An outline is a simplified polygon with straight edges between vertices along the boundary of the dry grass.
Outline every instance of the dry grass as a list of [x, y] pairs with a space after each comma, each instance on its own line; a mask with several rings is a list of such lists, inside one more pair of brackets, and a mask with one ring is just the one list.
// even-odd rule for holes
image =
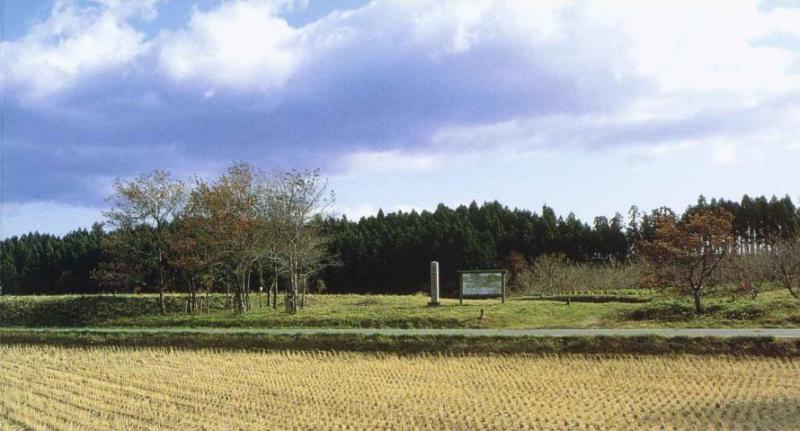
[[364, 354], [354, 353], [261, 353], [109, 348], [67, 348], [0, 345], [0, 429], [421, 429], [800, 429], [800, 360], [686, 356], [664, 357], [622, 356], [476, 356]]

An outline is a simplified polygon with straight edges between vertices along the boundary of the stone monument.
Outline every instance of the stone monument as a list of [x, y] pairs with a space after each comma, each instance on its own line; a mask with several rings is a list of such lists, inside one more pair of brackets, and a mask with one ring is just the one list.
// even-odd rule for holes
[[431, 300], [429, 305], [439, 305], [439, 263], [436, 261], [432, 261], [430, 265], [430, 280], [431, 296]]

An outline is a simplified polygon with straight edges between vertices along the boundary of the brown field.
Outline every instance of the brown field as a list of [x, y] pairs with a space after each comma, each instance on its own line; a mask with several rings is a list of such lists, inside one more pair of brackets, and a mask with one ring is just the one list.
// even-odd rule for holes
[[391, 354], [198, 351], [110, 348], [72, 348], [0, 346], [0, 429], [183, 429], [320, 429], [800, 429], [800, 360], [686, 356], [662, 357], [630, 356], [466, 356], [428, 355], [400, 356]]

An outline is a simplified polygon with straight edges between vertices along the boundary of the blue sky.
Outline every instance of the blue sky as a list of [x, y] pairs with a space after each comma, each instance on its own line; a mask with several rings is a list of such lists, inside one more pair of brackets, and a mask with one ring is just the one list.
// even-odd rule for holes
[[681, 210], [701, 194], [737, 199], [745, 193], [800, 197], [800, 2], [794, 1], [490, 1], [278, 0], [256, 1], [78, 1], [6, 0], [0, 88], [3, 93], [2, 237], [34, 230], [58, 234], [99, 221], [113, 181], [164, 167], [182, 178], [217, 175], [234, 160], [244, 160], [266, 170], [295, 167], [321, 168], [337, 195], [335, 211], [355, 218], [383, 210], [432, 209], [439, 201], [450, 205], [496, 199], [508, 205], [536, 210], [546, 203], [565, 215], [571, 211], [586, 221], [637, 205], [644, 209], [667, 205]]

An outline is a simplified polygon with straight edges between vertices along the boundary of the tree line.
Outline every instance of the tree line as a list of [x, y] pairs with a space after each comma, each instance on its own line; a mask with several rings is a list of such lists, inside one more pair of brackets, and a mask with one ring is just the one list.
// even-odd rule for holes
[[[581, 221], [571, 213], [565, 217], [557, 216], [552, 208], [544, 206], [540, 213], [506, 207], [497, 202], [474, 203], [452, 209], [440, 204], [435, 211], [382, 213], [353, 222], [345, 218], [327, 220], [328, 229], [332, 234], [331, 251], [340, 257], [342, 265], [323, 270], [323, 278], [333, 292], [413, 293], [427, 288], [428, 276], [424, 269], [431, 260], [440, 261], [443, 294], [456, 295], [457, 270], [496, 268], [512, 269], [514, 257], [531, 261], [542, 255], [559, 255], [571, 262], [595, 264], [623, 263], [638, 254], [637, 245], [656, 239], [658, 223], [668, 217], [677, 218], [677, 213], [666, 206], [645, 213], [634, 206], [628, 211], [627, 222], [619, 213], [612, 217], [595, 217], [591, 225]], [[733, 215], [731, 230], [741, 247], [752, 250], [770, 243], [774, 238], [790, 236], [800, 231], [800, 212], [789, 196], [778, 198], [744, 196], [740, 202], [718, 199], [708, 200], [702, 196], [684, 211], [684, 218], [701, 211], [726, 212]]]
[[[509, 267], [511, 257], [533, 260], [542, 255], [562, 255], [574, 263], [623, 263], [639, 252], [642, 244], [658, 240], [658, 225], [668, 219], [679, 220], [676, 212], [664, 206], [646, 213], [633, 206], [626, 216], [596, 217], [589, 225], [571, 213], [564, 218], [545, 205], [540, 212], [507, 207], [497, 202], [477, 203], [450, 208], [441, 203], [434, 211], [379, 213], [356, 221], [327, 215], [332, 199], [317, 171], [292, 171], [267, 175], [244, 163], [237, 163], [214, 181], [195, 179], [186, 185], [160, 170], [127, 182], [118, 181], [103, 223], [95, 224], [90, 230], [80, 229], [60, 237], [36, 232], [3, 240], [0, 244], [0, 283], [3, 294], [49, 294], [115, 292], [190, 292], [194, 308], [200, 292], [227, 292], [232, 307], [241, 312], [248, 308], [249, 292], [264, 287], [275, 299], [279, 290], [290, 296], [293, 311], [302, 306], [303, 292], [309, 289], [339, 293], [413, 293], [428, 288], [427, 266], [432, 259], [441, 262], [443, 295], [456, 294], [456, 270]], [[800, 233], [800, 212], [790, 197], [743, 197], [740, 202], [701, 197], [682, 214], [683, 219], [695, 213], [721, 211], [729, 214], [732, 243], [741, 253], [767, 249], [775, 240]]]

